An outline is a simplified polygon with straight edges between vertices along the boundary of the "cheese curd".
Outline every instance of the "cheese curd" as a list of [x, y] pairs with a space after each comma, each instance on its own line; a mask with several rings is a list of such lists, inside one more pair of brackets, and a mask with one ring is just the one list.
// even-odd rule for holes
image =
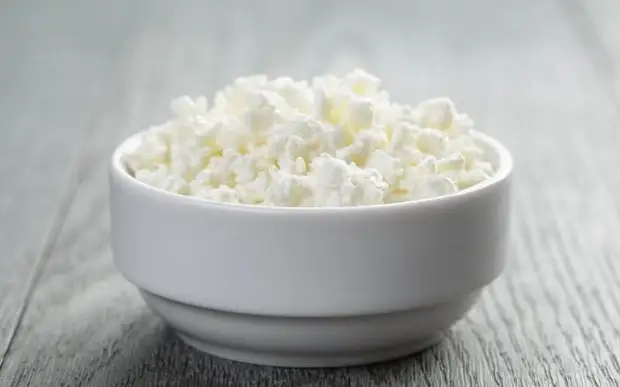
[[471, 135], [473, 124], [467, 115], [459, 113], [448, 98], [429, 99], [414, 107], [392, 103], [379, 78], [357, 68], [343, 77], [330, 75], [314, 78], [312, 82], [298, 81], [285, 77], [270, 80], [263, 75], [240, 78], [215, 95], [213, 108], [209, 108], [205, 97], [194, 99], [185, 96], [172, 101], [171, 109], [175, 117], [162, 125], [153, 127], [142, 133], [140, 145], [123, 157], [130, 173], [139, 181], [166, 191], [222, 202], [270, 206], [334, 207], [372, 205], [417, 200], [450, 194], [488, 180], [495, 172], [485, 153]]

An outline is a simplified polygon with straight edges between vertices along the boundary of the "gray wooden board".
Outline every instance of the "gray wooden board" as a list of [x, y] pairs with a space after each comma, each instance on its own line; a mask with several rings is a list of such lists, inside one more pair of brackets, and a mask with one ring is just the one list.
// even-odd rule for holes
[[57, 211], [60, 196], [65, 192], [72, 164], [83, 142], [99, 100], [108, 91], [106, 86], [115, 57], [122, 45], [130, 20], [127, 13], [128, 7], [120, 2], [87, 6], [79, 3], [71, 4], [71, 10], [44, 1], [32, 2], [9, 1], [0, 3], [0, 134], [0, 244], [2, 253], [0, 263], [0, 359], [19, 317], [19, 311], [27, 292], [29, 279], [35, 268], [44, 240]]
[[[586, 8], [573, 3], [529, 0], [519, 2], [486, 0], [470, 2], [283, 2], [145, 2], [128, 7], [112, 6], [101, 15], [127, 27], [97, 48], [71, 48], [96, 52], [103, 98], [79, 101], [80, 107], [95, 112], [90, 125], [76, 123], [76, 132], [57, 134], [69, 142], [70, 135], [88, 134], [66, 186], [54, 185], [63, 192], [59, 202], [68, 204], [49, 255], [42, 258], [42, 269], [0, 373], [0, 381], [8, 386], [457, 386], [611, 386], [620, 384], [620, 316], [618, 280], [620, 177], [614, 170], [620, 162], [619, 102], [613, 91], [614, 71], [601, 71], [601, 57], [608, 49], [590, 49], [594, 38], [581, 21]], [[169, 99], [182, 94], [209, 94], [239, 75], [256, 72], [307, 77], [329, 71], [342, 71], [360, 65], [381, 76], [396, 100], [413, 103], [429, 96], [448, 95], [475, 118], [479, 128], [503, 140], [513, 151], [516, 160], [513, 234], [506, 273], [490, 287], [477, 307], [455, 327], [444, 343], [423, 353], [380, 365], [331, 370], [292, 370], [246, 365], [210, 357], [185, 346], [145, 307], [135, 290], [113, 269], [108, 244], [106, 163], [112, 148], [125, 136], [166, 118]], [[24, 276], [34, 261], [16, 264], [27, 252], [14, 250], [4, 264], [7, 270], [23, 265], [13, 282], [2, 319], [16, 307], [13, 294], [23, 292]], [[93, 12], [86, 4], [71, 12], [65, 2], [51, 28], [81, 30], [81, 25], [61, 25], [62, 17]], [[42, 245], [40, 232], [23, 236], [36, 245]], [[35, 176], [44, 172], [31, 165], [18, 167]], [[75, 107], [58, 105], [56, 114], [70, 114]], [[69, 161], [49, 167], [67, 174]], [[16, 60], [35, 62], [24, 50]], [[13, 71], [27, 78], [28, 68]], [[14, 215], [32, 219], [33, 213], [25, 212]], [[104, 47], [119, 47], [116, 56]], [[23, 27], [16, 21], [7, 31]], [[74, 53], [67, 60], [83, 60]], [[9, 282], [3, 269], [0, 281]], [[71, 92], [58, 88], [60, 96]], [[3, 185], [2, 192], [14, 194]]]
[[594, 52], [599, 52], [594, 54], [597, 58], [599, 71], [607, 72], [612, 74], [613, 79], [611, 79], [613, 90], [616, 96], [620, 96], [620, 28], [618, 2], [613, 0], [569, 0], [566, 4], [575, 10], [571, 13], [575, 20], [575, 23], [580, 25], [583, 32], [583, 38], [589, 42], [590, 49]]

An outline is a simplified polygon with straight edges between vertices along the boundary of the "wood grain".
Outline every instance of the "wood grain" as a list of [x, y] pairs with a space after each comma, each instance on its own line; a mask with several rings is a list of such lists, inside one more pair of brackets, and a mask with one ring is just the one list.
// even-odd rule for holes
[[[119, 4], [101, 17], [127, 20], [116, 52], [94, 49], [108, 67], [107, 78], [100, 74], [104, 95], [89, 126], [84, 122], [77, 133], [88, 133], [74, 168], [75, 193], [65, 187], [63, 198], [71, 204], [49, 257], [42, 259], [42, 269], [0, 376], [10, 386], [495, 386], [614, 386], [620, 381], [620, 328], [620, 287], [618, 283], [620, 243], [616, 237], [620, 232], [620, 175], [613, 170], [620, 161], [617, 100], [611, 97], [616, 73], [601, 69], [607, 46], [599, 39], [601, 50], [592, 50], [583, 23], [583, 9], [567, 3], [542, 1], [502, 2], [488, 0], [472, 2], [288, 2], [133, 2], [130, 13]], [[113, 269], [108, 244], [106, 162], [112, 149], [124, 136], [166, 118], [168, 100], [182, 94], [209, 94], [239, 75], [256, 72], [307, 77], [329, 71], [343, 72], [354, 66], [364, 67], [384, 78], [395, 99], [411, 103], [430, 96], [449, 95], [476, 119], [479, 128], [503, 140], [513, 151], [516, 163], [513, 235], [507, 272], [491, 286], [476, 309], [455, 328], [446, 342], [419, 355], [375, 366], [332, 370], [290, 370], [246, 365], [213, 358], [186, 347], [144, 306], [135, 290]], [[70, 161], [51, 168], [68, 172]], [[27, 238], [40, 244], [40, 233]], [[30, 274], [32, 258], [22, 271]], [[22, 167], [37, 177], [38, 169]], [[61, 29], [58, 18], [49, 28]], [[76, 14], [92, 12], [87, 6]], [[23, 293], [23, 286], [8, 289]], [[83, 106], [91, 106], [96, 102], [85, 100]], [[30, 61], [23, 52], [18, 60]], [[66, 60], [80, 62], [81, 55]], [[69, 115], [66, 107], [55, 107]]]
[[592, 52], [598, 63], [598, 70], [611, 74], [612, 81], [608, 86], [613, 88], [614, 97], [618, 106], [620, 106], [620, 22], [620, 9], [617, 2], [612, 0], [571, 0], [565, 2], [565, 6], [574, 11], [571, 13], [575, 20], [576, 26], [582, 31], [581, 36], [585, 43]]
[[99, 100], [108, 92], [106, 85], [111, 74], [110, 69], [122, 45], [130, 19], [125, 12], [129, 7], [119, 2], [105, 6], [74, 4], [71, 10], [45, 2], [22, 2], [10, 1], [0, 4], [0, 111], [2, 140], [0, 144], [0, 245], [3, 251], [0, 264], [0, 362], [19, 318], [24, 300], [27, 296], [40, 256], [46, 249], [46, 239], [54, 233], [49, 227], [60, 214], [63, 193], [69, 183], [70, 170], [84, 142]]

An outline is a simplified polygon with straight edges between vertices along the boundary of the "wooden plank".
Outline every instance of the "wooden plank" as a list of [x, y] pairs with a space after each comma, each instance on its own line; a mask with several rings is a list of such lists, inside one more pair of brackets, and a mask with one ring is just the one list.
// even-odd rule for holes
[[[476, 7], [460, 2], [306, 2], [304, 6], [276, 1], [238, 7], [236, 3], [152, 2], [135, 18], [140, 20], [138, 34], [128, 38], [130, 47], [117, 70], [116, 82], [107, 86], [115, 93], [97, 119], [78, 171], [80, 184], [68, 217], [39, 282], [1, 375], [13, 385], [116, 386], [373, 386], [377, 385], [456, 386], [593, 386], [611, 384], [620, 374], [618, 358], [613, 349], [620, 347], [620, 333], [613, 322], [620, 319], [617, 255], [620, 251], [618, 215], [620, 176], [605, 171], [620, 162], [618, 152], [617, 111], [590, 52], [574, 38], [581, 33], [564, 9], [542, 1], [500, 2], [478, 1]], [[343, 71], [358, 64], [382, 76], [395, 99], [412, 103], [426, 97], [448, 94], [477, 120], [479, 127], [503, 140], [514, 151], [516, 163], [514, 230], [507, 273], [489, 289], [478, 307], [455, 328], [448, 340], [438, 347], [415, 356], [375, 366], [332, 370], [289, 370], [245, 365], [206, 356], [186, 347], [146, 309], [133, 288], [113, 269], [108, 246], [106, 163], [111, 148], [126, 135], [166, 117], [167, 101], [180, 94], [211, 93], [236, 76], [256, 71], [305, 77], [329, 71]]]
[[[612, 61], [617, 76], [620, 68], [620, 25], [618, 22], [620, 19], [620, 10], [616, 1], [612, 0], [570, 0], [565, 3], [565, 8], [567, 8], [571, 14], [575, 15], [576, 23], [580, 23], [582, 30], [590, 32], [584, 32], [590, 34], [590, 44], [600, 46], [595, 48], [600, 51]], [[580, 19], [578, 15], [582, 15]]]
[[612, 0], [568, 0], [561, 3], [577, 32], [576, 37], [579, 42], [589, 54], [590, 59], [594, 61], [603, 86], [609, 92], [609, 96], [613, 101], [620, 110], [620, 10], [617, 2]]
[[99, 101], [105, 92], [105, 86], [110, 74], [110, 67], [123, 43], [129, 20], [124, 14], [129, 7], [121, 2], [99, 5], [75, 4], [69, 9], [47, 2], [13, 1], [3, 3], [0, 19], [0, 114], [2, 121], [0, 148], [0, 242], [2, 253], [0, 264], [0, 360], [19, 318], [21, 307], [28, 291], [28, 285], [43, 245], [42, 241], [57, 212], [75, 154], [84, 141], [83, 137]]

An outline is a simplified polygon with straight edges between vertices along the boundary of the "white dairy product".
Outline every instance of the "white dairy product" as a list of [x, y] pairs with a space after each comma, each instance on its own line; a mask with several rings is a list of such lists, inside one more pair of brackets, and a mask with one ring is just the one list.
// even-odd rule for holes
[[139, 146], [123, 157], [128, 169], [136, 179], [159, 189], [214, 201], [269, 206], [333, 207], [374, 205], [423, 199], [450, 194], [488, 180], [495, 172], [483, 149], [478, 146], [471, 134], [473, 124], [467, 115], [458, 113], [453, 103], [447, 98], [430, 99], [414, 107], [392, 103], [377, 77], [358, 69], [340, 77], [329, 75], [315, 78], [312, 82], [298, 82], [286, 77], [271, 80], [262, 75], [240, 78], [216, 94], [213, 107], [209, 109], [206, 98], [181, 97], [171, 103], [174, 118], [160, 126], [153, 127], [142, 133]]

